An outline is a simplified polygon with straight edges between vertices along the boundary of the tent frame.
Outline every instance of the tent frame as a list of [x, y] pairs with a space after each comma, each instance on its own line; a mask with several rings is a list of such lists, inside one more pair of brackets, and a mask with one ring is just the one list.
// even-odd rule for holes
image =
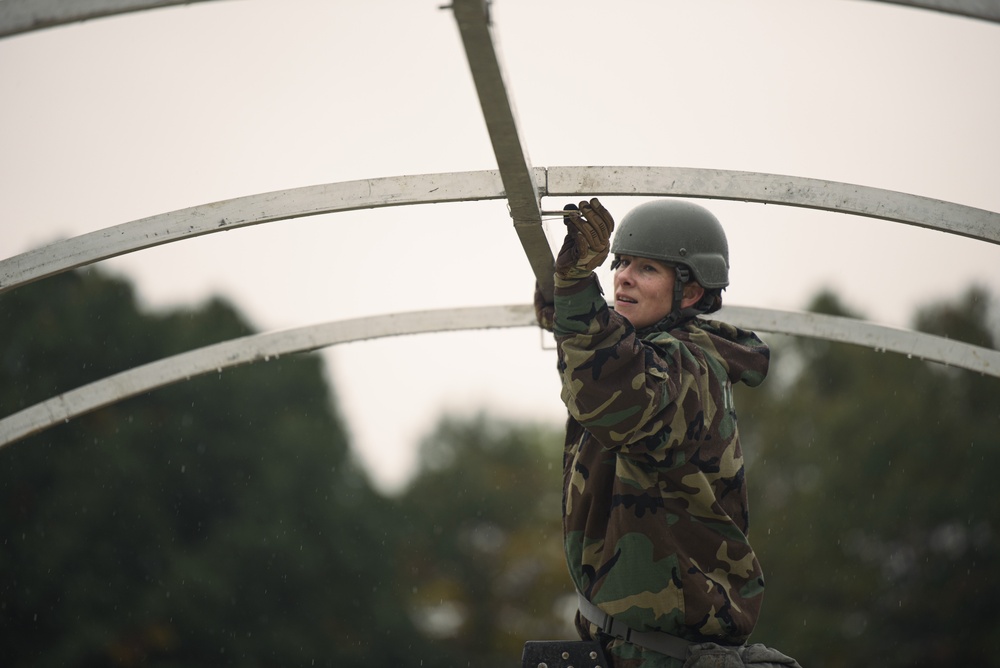
[[[711, 198], [803, 207], [881, 219], [1000, 244], [1000, 213], [914, 195], [857, 185], [791, 176], [720, 170], [661, 167], [532, 167], [523, 143], [491, 31], [489, 0], [452, 0], [454, 13], [497, 161], [498, 170], [376, 178], [259, 194], [165, 213], [56, 242], [0, 261], [0, 294], [40, 279], [116, 256], [211, 233], [306, 216], [370, 208], [432, 203], [505, 199], [521, 245], [543, 292], [551, 295], [554, 258], [542, 226], [542, 196], [624, 195]], [[352, 341], [425, 332], [535, 326], [534, 313], [530, 304], [406, 313], [330, 322], [284, 331], [237, 338], [145, 364], [70, 391], [0, 419], [0, 447], [70, 419], [137, 394], [214, 371]], [[728, 321], [746, 328], [862, 345], [1000, 377], [1000, 351], [853, 319], [767, 309], [728, 306], [723, 309]], [[0, 3], [0, 37], [106, 16], [208, 0], [5, 0]], [[1000, 23], [1000, 0], [881, 0], [886, 2]]]

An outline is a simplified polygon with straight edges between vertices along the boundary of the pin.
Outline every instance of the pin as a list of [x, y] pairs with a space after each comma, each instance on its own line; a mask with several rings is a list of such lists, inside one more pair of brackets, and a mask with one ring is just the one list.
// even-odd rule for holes
[[563, 216], [578, 217], [583, 215], [582, 211], [573, 209], [573, 210], [545, 211], [540, 211], [541, 216]]

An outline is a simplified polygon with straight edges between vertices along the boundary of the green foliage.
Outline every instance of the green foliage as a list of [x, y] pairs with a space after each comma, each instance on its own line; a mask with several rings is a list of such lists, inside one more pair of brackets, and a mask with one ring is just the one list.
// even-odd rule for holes
[[[0, 450], [0, 666], [286, 666], [515, 666], [525, 639], [571, 638], [572, 590], [561, 551], [561, 434], [556, 430], [488, 419], [444, 419], [422, 445], [420, 469], [408, 489], [393, 499], [378, 497], [354, 464], [318, 358], [304, 354], [209, 375], [109, 406]], [[1000, 466], [1000, 384], [997, 379], [852, 346], [769, 336], [776, 368], [767, 384], [737, 397], [751, 492], [751, 536], [769, 579], [763, 617], [754, 638], [794, 655], [806, 667], [997, 665], [990, 642], [1000, 624], [1000, 579], [992, 571], [1000, 556], [1000, 497], [993, 493], [993, 474]], [[129, 284], [94, 272], [50, 278], [0, 297], [0, 414], [5, 415], [91, 381], [167, 355], [253, 332], [236, 311], [222, 300], [160, 315], [139, 310]], [[998, 341], [988, 319], [991, 295], [973, 288], [951, 303], [928, 306], [916, 314], [917, 328], [993, 348]], [[812, 310], [851, 316], [833, 293], [817, 295]]]
[[[422, 656], [423, 641], [394, 597], [383, 553], [390, 521], [388, 502], [374, 494], [352, 462], [317, 356], [293, 356], [194, 379], [110, 406], [0, 450], [0, 574], [0, 666], [126, 666], [405, 665]], [[140, 311], [128, 283], [95, 273], [63, 275], [22, 288], [0, 299], [0, 409], [3, 415], [109, 374], [191, 348], [250, 333], [250, 328], [228, 304], [216, 299], [196, 309], [154, 315]]]
[[404, 525], [402, 553], [406, 562], [400, 572], [411, 585], [404, 599], [415, 618], [424, 621], [425, 632], [442, 640], [453, 656], [453, 665], [471, 665], [483, 668], [516, 664], [526, 640], [576, 637], [568, 622], [575, 604], [562, 550], [561, 523], [561, 468], [562, 436], [558, 431], [524, 425], [505, 424], [482, 417], [467, 421], [445, 419], [421, 447], [422, 467], [413, 483], [398, 500], [397, 512]]
[[[745, 447], [753, 461], [747, 476], [751, 484], [752, 540], [766, 570], [768, 587], [763, 616], [754, 639], [782, 649], [807, 666], [915, 666], [998, 665], [991, 641], [1000, 625], [1000, 580], [993, 571], [1000, 556], [1000, 502], [991, 482], [1000, 466], [1000, 383], [997, 379], [848, 345], [799, 340], [778, 342], [773, 359], [794, 359], [799, 372], [772, 385], [771, 390], [739, 396]], [[993, 348], [997, 343], [988, 326], [989, 295], [975, 288], [953, 303], [927, 307], [916, 319], [919, 329]], [[847, 314], [834, 297], [822, 294], [813, 309], [833, 314]]]

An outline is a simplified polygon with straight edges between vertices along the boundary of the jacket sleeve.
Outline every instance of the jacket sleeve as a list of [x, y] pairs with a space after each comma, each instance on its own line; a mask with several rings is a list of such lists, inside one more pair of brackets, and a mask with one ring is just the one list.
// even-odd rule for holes
[[604, 447], [626, 454], [652, 456], [657, 459], [667, 456], [666, 450], [694, 437], [704, 428], [705, 417], [700, 398], [707, 395], [706, 376], [701, 370], [702, 362], [697, 354], [670, 335], [661, 335], [654, 344], [640, 340], [628, 321], [608, 307], [596, 278], [577, 281], [557, 281], [555, 297], [555, 331], [559, 355], [559, 368], [562, 384], [561, 396], [571, 416], [581, 423]]

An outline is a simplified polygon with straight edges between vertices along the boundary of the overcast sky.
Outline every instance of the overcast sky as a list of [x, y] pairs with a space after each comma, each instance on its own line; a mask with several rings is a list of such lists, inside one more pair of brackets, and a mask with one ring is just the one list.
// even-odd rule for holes
[[[223, 0], [102, 19], [0, 40], [0, 258], [49, 242], [175, 209], [280, 189], [374, 177], [496, 168], [453, 14], [438, 0]], [[494, 31], [532, 165], [643, 165], [745, 170], [857, 183], [1000, 211], [1000, 25], [863, 0], [530, 0], [494, 0]], [[131, 277], [148, 308], [161, 309], [225, 294], [261, 332], [396, 311], [529, 302], [534, 280], [501, 201], [363, 211], [280, 222], [170, 244], [102, 263], [102, 268]], [[871, 320], [905, 327], [915, 306], [956, 295], [975, 281], [1000, 294], [1000, 250], [998, 246], [892, 223], [772, 205], [706, 201], [728, 228], [733, 262], [727, 304], [797, 310], [821, 287], [830, 287]], [[323, 353], [357, 452], [380, 486], [394, 489], [412, 470], [416, 445], [444, 411], [488, 413], [559, 424], [563, 414], [551, 351], [533, 329], [401, 337], [342, 346]], [[606, 198], [605, 203], [618, 219], [641, 199]], [[557, 240], [560, 223], [551, 222], [547, 232]]]

